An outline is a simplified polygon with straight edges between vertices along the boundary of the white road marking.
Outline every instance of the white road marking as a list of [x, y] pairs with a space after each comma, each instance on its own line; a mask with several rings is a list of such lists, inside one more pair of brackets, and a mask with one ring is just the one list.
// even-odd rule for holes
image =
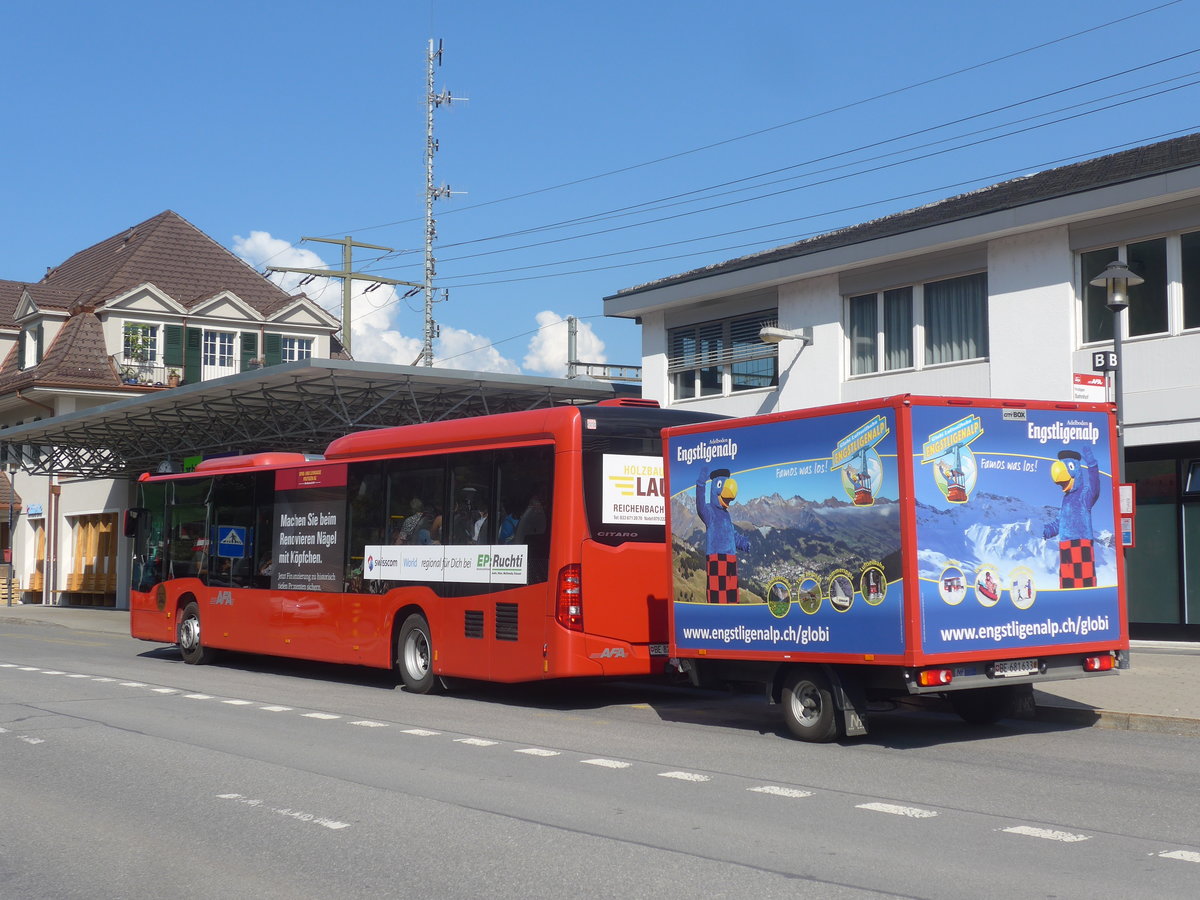
[[357, 726], [372, 728], [376, 728], [389, 727], [387, 723], [368, 720], [351, 721], [349, 724]]
[[460, 738], [455, 740], [455, 742], [461, 743], [473, 746], [478, 746], [482, 747], [487, 746], [494, 746], [499, 742], [478, 738]]
[[274, 813], [304, 822], [318, 825], [333, 830], [338, 830], [351, 827], [351, 823], [343, 822], [331, 819], [314, 814], [289, 808], [275, 808], [265, 806], [265, 800], [249, 798], [237, 793], [215, 795], [219, 799], [233, 800], [245, 805], [255, 808], [264, 808]]
[[935, 811], [884, 803], [868, 803], [857, 805], [857, 808], [913, 818], [930, 818], [935, 817], [939, 814]]
[[757, 792], [777, 796], [792, 798], [802, 798], [812, 796], [812, 792], [798, 789], [770, 785], [747, 788], [748, 791]]
[[80, 678], [88, 678], [89, 676], [82, 674], [72, 673], [68, 673], [66, 677], [71, 678], [79, 679]]
[[129, 682], [121, 682], [119, 686], [136, 687], [144, 687], [148, 686], [144, 683], [131, 681]]
[[111, 683], [116, 681], [118, 679], [107, 677], [93, 677], [91, 680], [95, 682], [102, 683]]
[[34, 745], [44, 743], [44, 739], [31, 737], [30, 736], [20, 735], [19, 739], [27, 743]]
[[184, 694], [183, 696], [188, 699], [203, 700], [208, 700], [214, 698], [210, 695], [199, 693], [192, 693], [190, 694]]
[[32, 667], [24, 666], [18, 668], [22, 671], [35, 672], [40, 670], [36, 667]]
[[264, 711], [277, 712], [291, 711], [294, 709], [286, 706], [271, 705], [259, 707], [260, 710]]
[[153, 691], [158, 693], [165, 694], [174, 694], [179, 692], [176, 689], [163, 687], [155, 688], [154, 687]]
[[560, 755], [560, 752], [541, 748], [521, 748], [513, 752], [542, 757], [552, 757]]
[[1196, 863], [1200, 863], [1200, 853], [1192, 851], [1178, 850], [1174, 851], [1166, 851], [1158, 853], [1157, 857], [1186, 861]]
[[402, 729], [403, 733], [419, 736], [435, 736], [440, 734], [440, 732], [417, 728], [412, 728], [408, 729]]
[[303, 714], [304, 717], [312, 718], [322, 720], [330, 720], [341, 719], [340, 715], [318, 712], [312, 712]]
[[1090, 835], [1075, 834], [1057, 830], [1028, 826], [1016, 826], [1000, 830], [1004, 832], [1063, 842], [1078, 842], [1090, 839]]
[[628, 762], [599, 758], [580, 761], [584, 764], [592, 765], [614, 769], [619, 769], [630, 768], [632, 764]]
[[242, 706], [253, 705], [252, 701], [237, 699], [227, 699], [220, 702], [230, 705]]
[[64, 675], [65, 673], [61, 671], [55, 670], [43, 670], [41, 674], [52, 675], [50, 676]]
[[0, 668], [17, 668], [17, 664], [5, 663], [0, 663]]
[[703, 774], [680, 771], [670, 771], [658, 773], [660, 777], [669, 778], [677, 780], [692, 782], [707, 782], [711, 780], [709, 776]]

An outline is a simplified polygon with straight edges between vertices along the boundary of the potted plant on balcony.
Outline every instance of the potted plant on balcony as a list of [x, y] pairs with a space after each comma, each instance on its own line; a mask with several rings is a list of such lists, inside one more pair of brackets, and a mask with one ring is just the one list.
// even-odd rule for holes
[[173, 369], [168, 372], [167, 379], [167, 386], [170, 388], [174, 388], [179, 386], [181, 377], [179, 370]]

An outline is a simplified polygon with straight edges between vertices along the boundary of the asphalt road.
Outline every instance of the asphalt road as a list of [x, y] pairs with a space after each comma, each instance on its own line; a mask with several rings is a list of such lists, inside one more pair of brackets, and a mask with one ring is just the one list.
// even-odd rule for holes
[[0, 632], [0, 898], [293, 897], [560, 897], [581, 892], [594, 897], [999, 897], [1060, 896], [1193, 897], [1200, 874], [1200, 832], [1194, 808], [1200, 787], [1195, 738], [1017, 722], [973, 730], [950, 716], [920, 709], [877, 715], [869, 737], [820, 747], [787, 739], [778, 713], [755, 696], [707, 693], [660, 685], [468, 686], [449, 696], [415, 696], [396, 690], [388, 673], [230, 655], [217, 666], [185, 667], [175, 651], [121, 637], [7, 623]]

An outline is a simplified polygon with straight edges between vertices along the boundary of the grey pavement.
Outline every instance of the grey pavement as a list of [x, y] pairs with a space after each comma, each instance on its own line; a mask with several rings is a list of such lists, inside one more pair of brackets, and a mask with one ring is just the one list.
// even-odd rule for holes
[[[1130, 647], [1131, 667], [1114, 675], [1047, 683], [1035, 689], [1036, 719], [1119, 729], [1200, 736], [1200, 644], [1134, 641]], [[127, 635], [129, 631], [129, 611], [112, 609], [0, 604], [0, 626], [9, 623], [51, 624], [79, 630]]]

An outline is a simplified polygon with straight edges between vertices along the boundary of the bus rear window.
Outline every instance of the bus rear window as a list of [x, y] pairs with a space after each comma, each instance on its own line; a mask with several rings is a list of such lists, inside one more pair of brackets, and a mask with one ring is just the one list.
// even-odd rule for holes
[[662, 542], [665, 534], [665, 501], [661, 439], [656, 435], [643, 437], [608, 437], [592, 440], [584, 438], [583, 457], [585, 503], [591, 538], [613, 546], [627, 541]]

